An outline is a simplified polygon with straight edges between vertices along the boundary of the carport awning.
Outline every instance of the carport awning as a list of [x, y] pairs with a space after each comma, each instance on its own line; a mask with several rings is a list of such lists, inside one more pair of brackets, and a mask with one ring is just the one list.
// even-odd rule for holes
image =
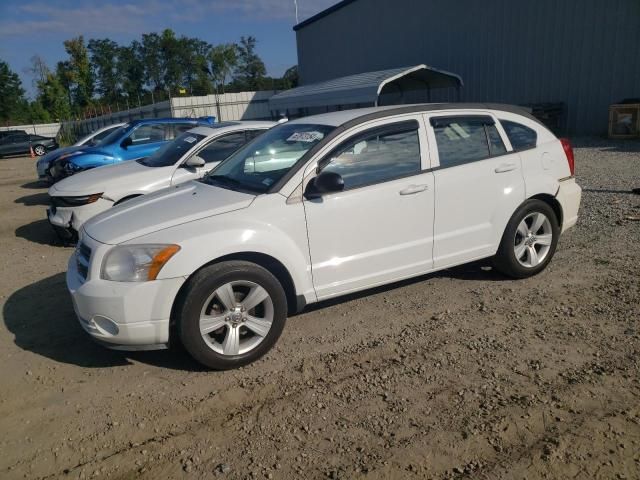
[[390, 91], [401, 92], [420, 89], [430, 89], [454, 87], [459, 89], [463, 84], [461, 77], [455, 74], [430, 67], [424, 64], [414, 66], [369, 72], [337, 78], [288, 90], [273, 96], [269, 99], [270, 110], [283, 112], [289, 109], [343, 105], [364, 104], [377, 105], [381, 94]]

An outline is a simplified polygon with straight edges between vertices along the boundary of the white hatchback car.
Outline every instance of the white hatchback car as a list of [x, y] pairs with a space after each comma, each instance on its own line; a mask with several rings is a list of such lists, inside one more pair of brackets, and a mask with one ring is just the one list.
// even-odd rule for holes
[[238, 121], [236, 122], [222, 122], [209, 127], [198, 127], [185, 132], [149, 157], [133, 161], [123, 162], [86, 171], [64, 179], [50, 187], [49, 192], [51, 206], [47, 212], [48, 220], [63, 238], [72, 237], [86, 220], [101, 212], [135, 197], [202, 177], [206, 173], [246, 143], [277, 123], [268, 121]]
[[80, 323], [97, 341], [121, 349], [160, 347], [179, 340], [196, 360], [211, 368], [222, 369], [248, 364], [268, 351], [280, 336], [288, 313], [299, 311], [307, 304], [492, 256], [498, 269], [511, 277], [524, 278], [541, 272], [551, 260], [561, 233], [576, 223], [582, 191], [575, 181], [573, 152], [567, 140], [559, 140], [534, 118], [516, 107], [478, 104], [431, 104], [341, 111], [298, 119], [273, 128], [238, 151], [201, 180], [139, 198], [97, 216], [83, 225], [78, 246], [68, 265], [67, 282]]

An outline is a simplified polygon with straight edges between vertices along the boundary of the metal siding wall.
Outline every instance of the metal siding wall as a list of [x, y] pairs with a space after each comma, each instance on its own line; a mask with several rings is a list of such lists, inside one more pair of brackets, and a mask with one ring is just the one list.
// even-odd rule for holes
[[[303, 84], [366, 71], [423, 63], [461, 74], [465, 83], [461, 99], [465, 101], [488, 101], [514, 103], [565, 102], [567, 109], [566, 122], [570, 133], [605, 133], [608, 120], [608, 106], [626, 97], [640, 97], [640, 0], [494, 0], [487, 2], [464, 0], [449, 2], [434, 0], [359, 0], [297, 31], [299, 66]], [[436, 93], [434, 100], [445, 99]]]

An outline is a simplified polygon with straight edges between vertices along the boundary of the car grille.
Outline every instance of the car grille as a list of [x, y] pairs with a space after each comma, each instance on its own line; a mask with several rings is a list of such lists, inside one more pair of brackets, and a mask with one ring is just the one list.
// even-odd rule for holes
[[79, 275], [84, 281], [87, 278], [91, 255], [92, 252], [90, 248], [81, 242], [77, 248], [76, 258], [76, 262]]

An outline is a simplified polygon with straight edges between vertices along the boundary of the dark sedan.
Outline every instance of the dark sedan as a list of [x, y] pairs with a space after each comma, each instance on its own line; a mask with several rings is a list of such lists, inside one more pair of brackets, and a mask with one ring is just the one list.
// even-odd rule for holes
[[0, 156], [9, 155], [15, 155], [29, 153], [31, 148], [33, 148], [34, 153], [40, 157], [49, 151], [58, 148], [58, 144], [55, 138], [51, 138], [22, 132], [23, 133], [14, 133], [0, 138]]
[[25, 134], [27, 133], [23, 130], [1, 130], [0, 133], [0, 139], [4, 138], [11, 135], [18, 134]]

